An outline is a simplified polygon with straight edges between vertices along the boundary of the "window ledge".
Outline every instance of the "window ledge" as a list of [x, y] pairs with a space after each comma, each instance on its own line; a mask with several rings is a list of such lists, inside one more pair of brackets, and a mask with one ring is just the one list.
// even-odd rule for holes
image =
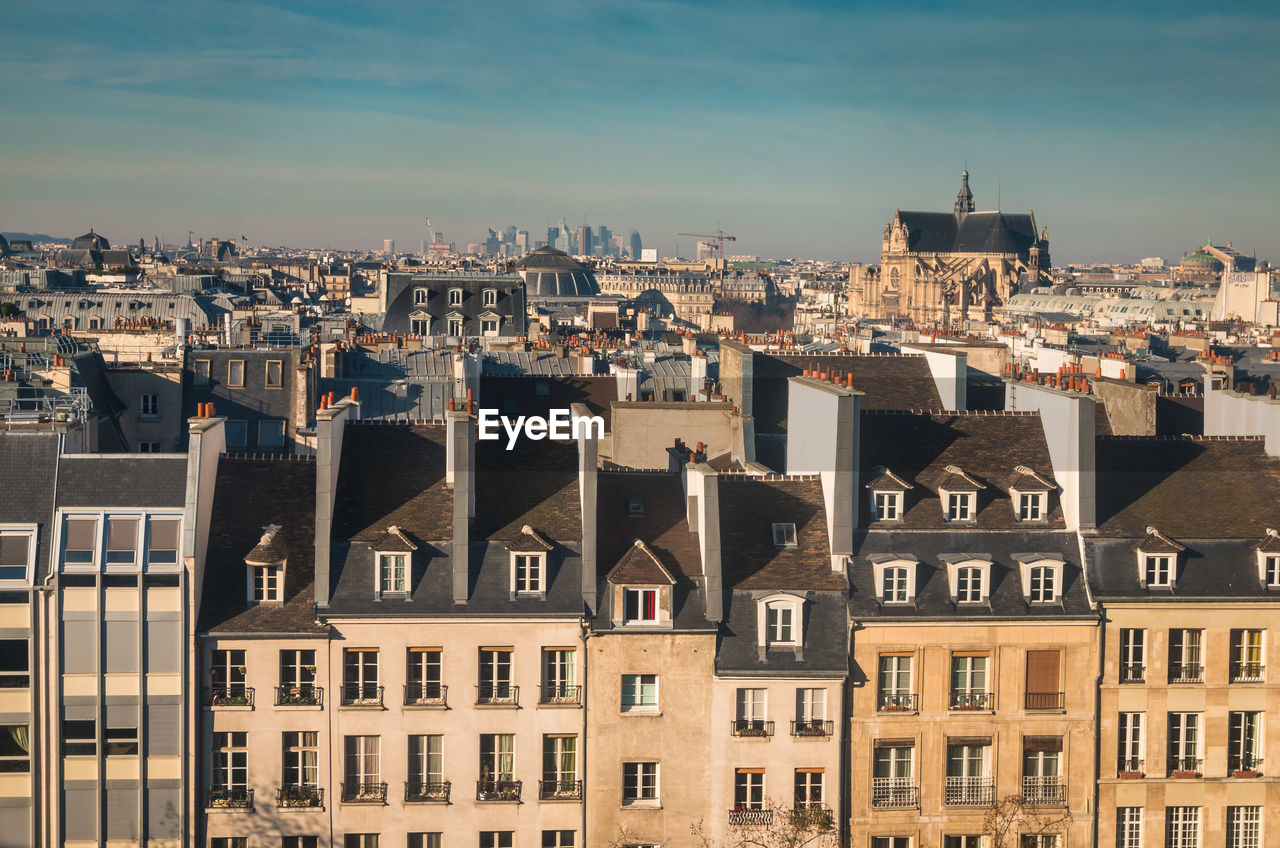
[[624, 708], [620, 710], [620, 715], [625, 716], [660, 717], [664, 714], [659, 710], [635, 709], [628, 709]]
[[662, 810], [663, 808], [660, 802], [656, 801], [623, 801], [620, 806], [621, 809], [628, 810]]

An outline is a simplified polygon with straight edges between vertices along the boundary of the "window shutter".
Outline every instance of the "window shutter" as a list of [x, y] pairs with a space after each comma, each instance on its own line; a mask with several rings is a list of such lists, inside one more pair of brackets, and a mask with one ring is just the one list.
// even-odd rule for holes
[[134, 620], [109, 620], [105, 623], [106, 635], [106, 672], [111, 673], [138, 672], [138, 622]]
[[178, 787], [156, 787], [147, 789], [147, 810], [148, 836], [153, 839], [177, 839], [180, 834], [180, 791]]
[[1059, 692], [1060, 675], [1059, 677], [1060, 651], [1027, 651], [1027, 671], [1026, 692], [1033, 694], [1050, 694]]
[[108, 551], [135, 551], [137, 542], [138, 519], [110, 518], [108, 522]]
[[106, 789], [107, 805], [107, 840], [135, 841], [139, 838], [138, 805], [138, 791], [134, 789]]
[[1048, 737], [1028, 736], [1023, 739], [1025, 752], [1062, 752], [1062, 737]]
[[62, 634], [63, 672], [71, 674], [96, 672], [98, 652], [95, 639], [97, 624], [94, 620], [67, 620], [62, 623]]
[[7, 566], [19, 565], [26, 566], [28, 562], [30, 539], [29, 535], [9, 534], [0, 536], [0, 565]]
[[97, 524], [96, 519], [68, 518], [65, 523], [64, 540], [66, 550], [92, 550], [94, 546], [94, 540]]
[[0, 807], [0, 832], [5, 834], [5, 845], [15, 848], [30, 848], [32, 831], [31, 818], [31, 808], [27, 806], [13, 806], [11, 807]]
[[147, 751], [148, 756], [177, 756], [179, 752], [180, 720], [181, 716], [179, 704], [150, 704], [146, 708], [147, 731], [146, 729]]
[[63, 837], [69, 841], [93, 841], [97, 839], [97, 824], [98, 820], [97, 807], [97, 791], [93, 789], [68, 789], [63, 791], [64, 828]]

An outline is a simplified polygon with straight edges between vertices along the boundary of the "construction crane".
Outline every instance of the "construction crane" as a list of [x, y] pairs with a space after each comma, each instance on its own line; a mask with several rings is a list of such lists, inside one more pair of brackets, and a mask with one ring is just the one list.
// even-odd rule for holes
[[676, 235], [693, 237], [701, 239], [706, 243], [713, 245], [713, 259], [717, 259], [720, 276], [723, 280], [724, 270], [724, 241], [736, 241], [736, 236], [726, 234], [723, 230], [717, 229], [716, 234], [704, 234], [683, 232]]

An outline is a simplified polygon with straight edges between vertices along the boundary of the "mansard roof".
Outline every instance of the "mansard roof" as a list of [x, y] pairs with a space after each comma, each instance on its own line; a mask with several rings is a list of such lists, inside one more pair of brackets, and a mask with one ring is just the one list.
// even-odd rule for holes
[[[757, 477], [746, 475], [726, 474], [719, 477], [720, 522], [723, 582], [726, 589], [741, 590], [769, 589], [843, 591], [846, 587], [843, 576], [832, 571], [825, 504], [821, 481], [817, 476]], [[780, 547], [775, 545], [772, 529], [774, 523], [796, 525], [796, 546]]]
[[335, 503], [331, 538], [373, 543], [381, 540], [392, 524], [416, 541], [445, 541], [452, 538], [453, 492], [446, 484], [446, 424], [359, 424], [352, 422], [345, 427]]

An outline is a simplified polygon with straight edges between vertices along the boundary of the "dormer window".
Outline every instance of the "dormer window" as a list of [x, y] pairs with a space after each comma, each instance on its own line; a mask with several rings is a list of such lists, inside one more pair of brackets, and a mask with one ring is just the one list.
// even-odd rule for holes
[[670, 627], [672, 623], [672, 589], [676, 580], [654, 552], [638, 538], [605, 577], [611, 589], [612, 622], [614, 626], [641, 626]]
[[414, 305], [427, 305], [430, 295], [429, 289], [423, 288], [414, 289]]
[[30, 570], [34, 545], [35, 527], [26, 528], [8, 528], [0, 529], [0, 582], [27, 582]]
[[954, 493], [947, 493], [947, 522], [963, 522], [972, 520], [975, 511], [974, 504], [976, 493]]
[[957, 604], [975, 604], [988, 602], [991, 588], [991, 562], [977, 557], [973, 554], [945, 554], [940, 556], [947, 565], [949, 582], [953, 602]]
[[908, 599], [908, 570], [904, 567], [891, 567], [884, 570], [882, 593], [884, 603], [906, 603]]
[[1267, 528], [1265, 537], [1256, 547], [1257, 555], [1258, 577], [1263, 588], [1269, 590], [1280, 590], [1280, 534], [1275, 529]]
[[459, 288], [451, 288], [449, 291], [449, 305], [454, 306], [461, 305], [463, 300], [463, 290]]
[[547, 555], [554, 547], [547, 539], [528, 525], [524, 525], [519, 536], [506, 546], [510, 554], [510, 582], [512, 596], [534, 596], [541, 597], [545, 595], [547, 579], [546, 575]]
[[902, 555], [885, 554], [872, 557], [875, 582], [879, 602], [883, 604], [908, 604], [914, 602], [917, 562]]
[[488, 307], [492, 307], [496, 305], [498, 297], [497, 289], [485, 289], [483, 293], [483, 306]]
[[938, 483], [938, 490], [944, 511], [945, 520], [949, 523], [961, 523], [975, 520], [977, 509], [977, 493], [986, 486], [957, 466], [949, 465], [944, 468], [945, 473]]
[[882, 491], [873, 491], [874, 519], [881, 521], [896, 521], [901, 517], [903, 493], [898, 491]]
[[280, 525], [267, 525], [257, 546], [243, 559], [248, 567], [249, 597], [253, 603], [281, 603], [283, 599], [285, 570], [287, 561], [287, 554], [283, 538], [279, 535]]
[[380, 596], [384, 595], [405, 595], [409, 594], [412, 562], [412, 552], [418, 548], [397, 525], [388, 526], [386, 533], [372, 545], [375, 549], [376, 575], [375, 595]]
[[1137, 547], [1139, 578], [1141, 585], [1146, 588], [1173, 588], [1176, 584], [1179, 553], [1185, 550], [1184, 546], [1166, 536], [1154, 527], [1146, 527], [1147, 535]]
[[803, 645], [803, 615], [804, 599], [802, 595], [783, 592], [758, 595], [755, 599], [757, 606], [757, 641], [760, 659], [764, 660], [769, 648], [793, 649], [799, 658]]
[[448, 336], [459, 336], [463, 335], [463, 318], [448, 317]]
[[1263, 570], [1263, 579], [1265, 587], [1271, 589], [1280, 589], [1280, 555], [1267, 555], [1264, 557]]
[[1046, 520], [1048, 513], [1048, 497], [1050, 492], [1056, 490], [1056, 483], [1026, 466], [1017, 465], [1008, 487], [1018, 521], [1023, 522], [1040, 522]]
[[973, 602], [981, 602], [983, 593], [982, 588], [982, 569], [972, 566], [958, 568], [957, 573], [956, 596], [958, 602], [962, 603]]
[[623, 623], [629, 624], [640, 623], [658, 623], [658, 606], [657, 602], [658, 590], [654, 588], [623, 588]]
[[1144, 570], [1148, 587], [1168, 587], [1172, 585], [1173, 571], [1173, 557], [1169, 555], [1145, 555]]
[[797, 542], [796, 527], [794, 523], [772, 523], [773, 544], [777, 547], [797, 547]]
[[883, 466], [875, 467], [876, 475], [866, 486], [871, 492], [872, 521], [899, 521], [903, 515], [905, 491], [912, 489], [912, 485]]
[[1047, 493], [1039, 492], [1021, 492], [1017, 494], [1018, 504], [1018, 521], [1029, 522], [1042, 521], [1045, 515], [1045, 503], [1047, 499]]
[[256, 602], [280, 602], [281, 596], [282, 568], [278, 566], [262, 565], [253, 567], [252, 571], [253, 587], [253, 595], [252, 600]]
[[1018, 561], [1021, 574], [1022, 591], [1024, 599], [1028, 604], [1055, 604], [1060, 602], [1063, 585], [1063, 576], [1064, 562], [1037, 554], [1014, 554], [1013, 558]]
[[793, 604], [781, 602], [774, 602], [766, 605], [766, 636], [769, 644], [781, 644], [790, 645], [795, 643], [794, 615], [795, 611]]

